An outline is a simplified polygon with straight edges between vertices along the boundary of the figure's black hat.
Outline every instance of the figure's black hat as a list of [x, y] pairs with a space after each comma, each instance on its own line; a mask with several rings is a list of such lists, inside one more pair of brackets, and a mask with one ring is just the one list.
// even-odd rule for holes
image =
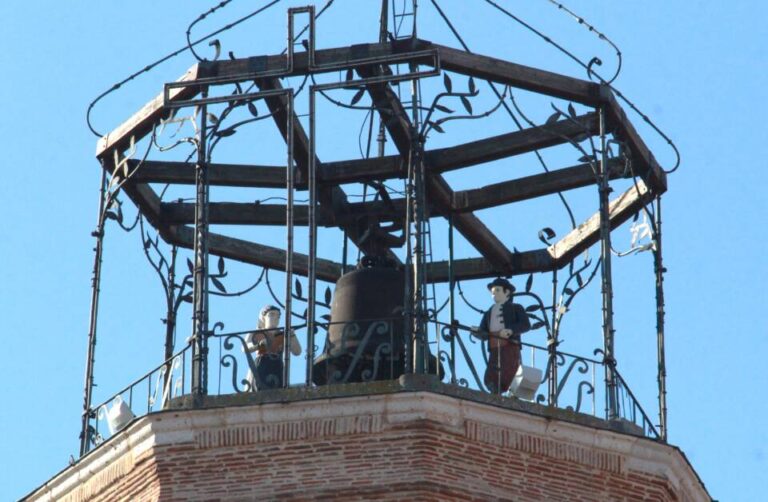
[[515, 292], [515, 287], [506, 279], [500, 277], [495, 279], [491, 282], [487, 284], [487, 289], [491, 289], [495, 286], [501, 286], [508, 290], [510, 294]]

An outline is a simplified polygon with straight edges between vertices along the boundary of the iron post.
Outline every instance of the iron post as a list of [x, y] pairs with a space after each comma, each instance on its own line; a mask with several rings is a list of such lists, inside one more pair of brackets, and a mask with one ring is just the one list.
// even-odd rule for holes
[[95, 361], [95, 353], [100, 287], [101, 269], [103, 258], [103, 247], [106, 195], [106, 171], [102, 160], [102, 172], [99, 195], [99, 203], [96, 229], [91, 235], [96, 238], [96, 245], [94, 249], [94, 261], [92, 275], [88, 341], [84, 388], [84, 397], [82, 417], [82, 426], [80, 436], [80, 457], [90, 450], [91, 432], [90, 428], [92, 393], [94, 382], [93, 376]]
[[611, 260], [611, 247], [609, 203], [609, 196], [611, 189], [608, 182], [609, 176], [608, 170], [606, 114], [605, 106], [600, 106], [599, 111], [599, 117], [601, 152], [601, 157], [598, 164], [601, 258], [602, 310], [605, 368], [607, 418], [611, 420], [617, 418], [618, 414], [617, 405], [614, 344], [613, 301]]
[[294, 111], [293, 92], [290, 88], [286, 93], [286, 115], [287, 119], [286, 132], [286, 137], [288, 145], [287, 154], [286, 185], [287, 195], [286, 218], [287, 239], [286, 248], [286, 264], [285, 269], [286, 273], [285, 308], [285, 329], [283, 349], [284, 364], [283, 373], [283, 387], [287, 388], [289, 384], [290, 368], [290, 353], [292, 322], [292, 293], [293, 271], [294, 225], [294, 165], [293, 150], [294, 132], [293, 115]]
[[665, 269], [663, 265], [662, 248], [662, 224], [661, 197], [656, 199], [655, 248], [653, 253], [656, 284], [656, 307], [657, 329], [658, 390], [660, 430], [661, 439], [666, 442], [668, 437], [666, 392], [665, 335], [665, 306], [663, 285]]
[[548, 381], [548, 403], [550, 406], [557, 407], [557, 347], [558, 345], [557, 340], [558, 336], [557, 323], [558, 308], [557, 301], [557, 269], [554, 269], [552, 279], [552, 322], [551, 333], [548, 342], [548, 366], [549, 370]]
[[315, 99], [315, 92], [309, 92], [309, 137], [308, 180], [309, 203], [308, 212], [309, 253], [308, 274], [307, 345], [306, 385], [311, 385], [313, 368], [314, 352], [315, 318], [316, 302], [316, 264], [317, 242], [316, 209], [317, 202], [316, 187], [315, 136], [316, 132]]
[[[193, 296], [194, 314], [192, 370], [192, 386], [191, 391], [197, 400], [207, 394], [207, 347], [208, 325], [208, 217], [209, 189], [206, 135], [207, 131], [207, 104], [201, 104], [201, 124], [198, 138], [197, 151], [197, 162], [195, 168], [196, 195], [195, 218], [194, 251], [195, 258], [194, 269]], [[207, 88], [202, 91], [203, 99], [207, 98]]]

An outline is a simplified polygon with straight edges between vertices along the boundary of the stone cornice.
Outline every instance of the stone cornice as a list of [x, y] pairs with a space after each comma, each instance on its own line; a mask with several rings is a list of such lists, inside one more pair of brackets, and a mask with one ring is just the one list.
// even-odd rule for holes
[[267, 393], [241, 397], [263, 401], [257, 404], [223, 402], [223, 397], [215, 398], [220, 406], [186, 410], [184, 403], [176, 402], [176, 408], [139, 418], [122, 431], [30, 494], [28, 500], [58, 500], [68, 495], [74, 500], [84, 500], [106, 482], [124, 475], [141, 459], [147, 458], [166, 446], [192, 446], [195, 450], [238, 445], [298, 441], [311, 438], [377, 433], [410, 425], [435, 427], [474, 442], [487, 443], [617, 473], [637, 472], [666, 479], [672, 488], [686, 500], [711, 500], [705, 488], [679, 448], [652, 440], [541, 413], [534, 413], [527, 403], [489, 396], [482, 402], [440, 392], [433, 381], [415, 379], [409, 381], [402, 381], [400, 390], [387, 389], [383, 382], [379, 392], [362, 394], [350, 386], [334, 395], [317, 395], [312, 399], [273, 401]]

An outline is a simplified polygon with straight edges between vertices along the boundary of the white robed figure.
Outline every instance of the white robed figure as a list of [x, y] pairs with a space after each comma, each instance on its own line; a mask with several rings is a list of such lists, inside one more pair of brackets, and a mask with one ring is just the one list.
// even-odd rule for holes
[[[257, 323], [257, 330], [248, 334], [246, 338], [246, 351], [258, 353], [255, 363], [256, 373], [254, 374], [250, 367], [246, 379], [252, 391], [279, 388], [283, 386], [283, 373], [284, 329], [278, 327], [281, 314], [280, 310], [274, 305], [266, 305], [261, 311]], [[290, 337], [290, 350], [293, 355], [300, 355], [302, 348], [293, 330]]]

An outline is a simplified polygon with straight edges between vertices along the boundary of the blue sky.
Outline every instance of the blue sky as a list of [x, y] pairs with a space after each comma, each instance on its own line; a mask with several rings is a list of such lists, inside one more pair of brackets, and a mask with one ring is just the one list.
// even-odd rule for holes
[[[577, 1], [566, 4], [620, 46], [624, 69], [615, 84], [671, 137], [682, 154], [682, 167], [670, 177], [664, 208], [670, 442], [683, 450], [715, 499], [755, 501], [763, 497], [768, 439], [762, 423], [767, 411], [763, 365], [768, 347], [765, 317], [767, 266], [762, 247], [767, 208], [763, 193], [767, 163], [762, 153], [768, 134], [762, 119], [766, 112], [766, 7], [763, 2], [739, 0], [733, 2]], [[185, 44], [184, 31], [199, 13], [215, 4], [172, 1], [100, 2], [65, 3], [46, 1], [0, 4], [0, 63], [5, 70], [0, 81], [2, 166], [0, 235], [4, 236], [0, 274], [0, 311], [3, 315], [0, 425], [7, 461], [0, 475], [0, 499], [19, 498], [65, 467], [70, 454], [77, 454], [88, 319], [93, 239], [100, 174], [94, 155], [96, 139], [85, 124], [85, 110], [96, 96], [130, 74]], [[162, 290], [142, 256], [138, 236], [112, 227], [106, 242], [102, 304], [96, 360], [97, 401], [104, 399], [160, 363], [162, 354]], [[655, 343], [650, 256], [646, 253], [617, 263], [617, 355], [620, 370], [646, 408], [655, 413]], [[480, 0], [439, 1], [473, 50], [584, 79], [584, 71]], [[613, 52], [546, 0], [524, 2], [498, 1], [586, 61], [598, 54], [607, 74], [615, 61]], [[107, 97], [93, 111], [94, 126], [100, 133], [113, 129], [196, 61], [186, 52]], [[378, 1], [337, 0], [318, 23], [318, 48], [375, 41]], [[535, 229], [551, 225], [561, 236], [569, 229], [561, 207], [551, 200], [549, 206], [525, 203], [505, 212], [480, 213], [493, 230], [518, 232], [510, 244], [529, 250], [537, 244]], [[304, 3], [285, 0], [258, 18], [220, 37], [224, 48], [242, 56], [279, 52], [284, 45], [285, 8]], [[599, 286], [574, 304], [562, 349], [587, 355], [599, 344]], [[324, 159], [357, 156], [357, 127], [349, 138], [333, 133], [342, 119], [331, 113], [320, 117], [319, 156]], [[213, 303], [214, 316], [232, 330], [253, 328], [264, 292], [227, 303]], [[267, 2], [236, 1], [198, 25], [193, 34], [208, 33]], [[421, 0], [420, 36], [448, 45], [457, 46], [428, 1]], [[273, 136], [270, 149], [222, 150], [222, 155], [278, 163], [284, 154]], [[476, 176], [456, 175], [448, 179], [463, 189], [504, 178], [495, 164]], [[634, 115], [632, 119], [663, 165], [674, 161], [665, 144]], [[258, 270], [228, 262], [228, 287], [236, 288], [252, 282]], [[593, 193], [568, 194], [578, 215], [587, 216], [595, 209]], [[541, 122], [552, 112], [548, 102], [522, 97], [532, 117]], [[450, 135], [431, 137], [432, 145], [442, 146], [479, 132], [458, 126]], [[338, 261], [338, 235], [320, 238], [321, 254]], [[465, 285], [469, 297], [483, 307], [488, 300], [482, 282]], [[494, 115], [481, 132], [510, 130], [509, 121]], [[177, 349], [189, 333], [189, 313], [181, 313]], [[273, 228], [255, 237], [278, 244], [283, 238], [282, 230]], [[627, 226], [614, 231], [617, 248], [628, 243]], [[477, 315], [465, 308], [459, 312], [463, 323], [478, 324]], [[565, 153], [551, 157], [554, 167], [564, 166]], [[545, 294], [547, 277], [536, 277], [536, 285]], [[542, 343], [542, 335], [531, 335], [531, 343]], [[445, 252], [438, 239], [436, 257]], [[471, 255], [459, 241], [460, 253]], [[250, 235], [239, 228], [233, 235]]]

